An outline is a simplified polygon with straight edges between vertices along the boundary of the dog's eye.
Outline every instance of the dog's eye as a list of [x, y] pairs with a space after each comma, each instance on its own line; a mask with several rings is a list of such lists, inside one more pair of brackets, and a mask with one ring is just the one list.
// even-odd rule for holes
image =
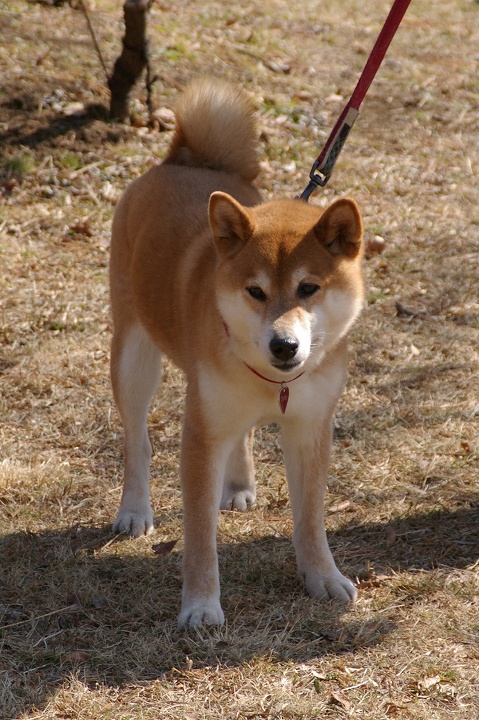
[[264, 292], [260, 287], [256, 286], [251, 286], [246, 288], [246, 290], [252, 298], [253, 298], [260, 301], [264, 301], [268, 298], [266, 298], [266, 294]]
[[303, 283], [299, 285], [297, 292], [299, 298], [302, 299], [309, 298], [314, 294], [320, 289], [319, 285], [311, 283]]

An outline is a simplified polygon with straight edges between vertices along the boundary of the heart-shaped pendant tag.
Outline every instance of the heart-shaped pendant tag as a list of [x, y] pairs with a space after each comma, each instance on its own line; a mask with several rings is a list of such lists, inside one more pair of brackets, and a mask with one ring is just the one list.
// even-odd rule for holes
[[286, 386], [282, 386], [279, 395], [279, 403], [281, 411], [284, 414], [286, 410], [288, 402], [289, 396], [289, 388]]

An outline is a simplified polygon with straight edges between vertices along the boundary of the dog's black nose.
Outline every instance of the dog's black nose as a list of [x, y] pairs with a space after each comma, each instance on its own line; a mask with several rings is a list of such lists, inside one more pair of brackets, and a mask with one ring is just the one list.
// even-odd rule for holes
[[270, 342], [270, 351], [275, 358], [282, 361], [287, 361], [292, 359], [295, 355], [300, 344], [295, 340], [291, 338], [284, 338], [274, 337]]

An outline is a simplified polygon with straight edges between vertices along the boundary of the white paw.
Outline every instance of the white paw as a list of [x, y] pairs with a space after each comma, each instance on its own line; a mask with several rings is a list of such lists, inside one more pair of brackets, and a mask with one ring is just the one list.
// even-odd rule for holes
[[224, 615], [219, 601], [197, 601], [188, 606], [183, 608], [178, 619], [178, 626], [181, 630], [187, 627], [197, 627], [203, 625], [211, 626], [224, 624]]
[[220, 507], [223, 510], [230, 510], [245, 511], [254, 506], [256, 499], [255, 492], [250, 490], [235, 490], [227, 486], [223, 491]]
[[113, 525], [113, 532], [118, 533], [125, 533], [134, 537], [138, 537], [149, 534], [154, 530], [153, 514], [150, 508], [148, 510], [140, 512], [125, 510], [120, 510], [120, 511]]
[[336, 568], [334, 571], [326, 574], [314, 573], [305, 573], [305, 579], [306, 589], [311, 596], [320, 599], [327, 600], [332, 599], [350, 603], [354, 602], [357, 598], [357, 590], [351, 581], [339, 572]]

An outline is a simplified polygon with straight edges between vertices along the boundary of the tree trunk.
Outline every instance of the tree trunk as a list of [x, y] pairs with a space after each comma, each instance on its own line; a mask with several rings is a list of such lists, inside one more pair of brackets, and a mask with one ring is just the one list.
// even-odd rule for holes
[[151, 0], [126, 0], [124, 6], [125, 34], [123, 38], [123, 49], [121, 54], [116, 60], [112, 74], [109, 79], [108, 84], [111, 93], [110, 108], [110, 117], [125, 122], [129, 117], [129, 98], [131, 90], [140, 76], [148, 61], [148, 43], [146, 36], [147, 13]]

